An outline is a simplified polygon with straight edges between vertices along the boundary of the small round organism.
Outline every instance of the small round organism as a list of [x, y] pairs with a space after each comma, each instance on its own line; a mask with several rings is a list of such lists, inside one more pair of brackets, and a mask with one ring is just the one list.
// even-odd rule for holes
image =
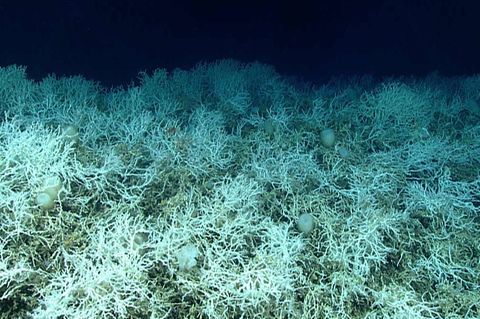
[[42, 192], [38, 193], [35, 199], [36, 203], [41, 209], [45, 210], [49, 210], [53, 208], [54, 206], [54, 198], [51, 197], [50, 194], [49, 194], [45, 192]]
[[188, 271], [195, 267], [197, 263], [198, 250], [196, 246], [190, 243], [184, 246], [178, 251], [177, 255], [177, 259], [180, 271]]
[[327, 128], [328, 129], [324, 129], [320, 134], [320, 139], [323, 146], [327, 147], [331, 147], [335, 144], [336, 140], [336, 138], [335, 133], [333, 129]]
[[299, 216], [297, 223], [297, 227], [300, 232], [304, 234], [309, 234], [313, 229], [315, 225], [314, 219], [312, 215], [308, 213], [304, 213]]

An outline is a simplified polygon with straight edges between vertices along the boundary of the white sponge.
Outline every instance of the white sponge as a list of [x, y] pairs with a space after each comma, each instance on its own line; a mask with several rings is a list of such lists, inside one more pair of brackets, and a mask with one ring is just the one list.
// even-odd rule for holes
[[197, 263], [196, 258], [198, 255], [198, 250], [196, 246], [192, 244], [188, 244], [184, 246], [183, 246], [177, 254], [177, 258], [179, 266], [180, 271], [187, 271], [191, 269], [196, 266]]

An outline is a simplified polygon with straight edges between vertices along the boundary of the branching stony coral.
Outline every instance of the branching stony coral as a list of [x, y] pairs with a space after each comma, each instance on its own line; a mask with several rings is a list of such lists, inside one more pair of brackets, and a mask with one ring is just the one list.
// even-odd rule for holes
[[79, 172], [75, 168], [75, 160], [73, 156], [73, 146], [66, 142], [59, 130], [53, 131], [38, 123], [30, 125], [26, 125], [14, 117], [0, 125], [0, 192], [0, 208], [3, 218], [0, 228], [4, 235], [13, 236], [21, 234], [31, 236], [35, 234], [31, 221], [34, 216], [34, 210], [36, 206], [34, 199], [47, 178], [54, 176], [60, 178], [67, 189], [75, 178], [79, 176]]
[[424, 278], [436, 283], [456, 282], [468, 287], [475, 287], [479, 284], [472, 278], [477, 278], [479, 272], [478, 263], [473, 261], [473, 256], [478, 249], [473, 241], [466, 239], [479, 231], [479, 225], [474, 221], [478, 210], [473, 203], [478, 192], [478, 181], [468, 182], [461, 182], [453, 181], [447, 169], [437, 180], [437, 185], [433, 184], [428, 187], [419, 183], [411, 183], [407, 189], [408, 203], [407, 212], [422, 221], [423, 245], [426, 253], [419, 256], [409, 265], [419, 278]]
[[[8, 261], [8, 267], [2, 270], [3, 279], [1, 285], [6, 297], [13, 297], [11, 292], [30, 284], [28, 274], [42, 272], [41, 278], [46, 279], [46, 274], [37, 267], [44, 259], [58, 260], [58, 256], [54, 258], [48, 256], [50, 248], [59, 245], [66, 231], [55, 227], [63, 227], [62, 222], [56, 222], [66, 218], [47, 213], [36, 207], [34, 199], [36, 194], [48, 178], [52, 176], [60, 177], [63, 183], [61, 199], [54, 209], [61, 214], [75, 216], [75, 212], [63, 212], [63, 205], [74, 208], [83, 213], [92, 211], [86, 205], [93, 198], [103, 197], [101, 192], [105, 192], [104, 202], [107, 206], [109, 197], [131, 203], [138, 187], [138, 195], [142, 194], [144, 186], [134, 184], [126, 187], [117, 180], [112, 180], [106, 177], [112, 172], [112, 166], [106, 166], [104, 170], [81, 165], [76, 159], [74, 146], [63, 138], [62, 130], [50, 130], [39, 124], [26, 125], [15, 119], [11, 119], [1, 125], [0, 130], [2, 166], [2, 174], [0, 180], [2, 196], [0, 202], [2, 221], [0, 228], [3, 243], [2, 254]], [[92, 189], [92, 193], [72, 194], [72, 184], [76, 184], [75, 191]], [[23, 269], [24, 280], [14, 273], [17, 269]], [[120, 175], [129, 173], [122, 168], [116, 172]], [[22, 252], [12, 253], [12, 249], [21, 249]], [[40, 246], [43, 247], [38, 251], [33, 251]], [[36, 245], [37, 240], [44, 244]]]
[[[478, 241], [471, 240], [478, 232], [478, 126], [473, 119], [478, 79], [398, 79], [386, 82], [337, 80], [318, 88], [293, 85], [267, 66], [227, 60], [197, 65], [192, 71], [157, 70], [151, 75], [141, 73], [139, 85], [107, 91], [81, 77], [59, 78], [52, 76], [36, 83], [28, 80], [22, 67], [0, 68], [0, 109], [8, 108], [15, 117], [6, 116], [0, 126], [0, 295], [10, 314], [36, 318], [136, 317], [277, 318], [331, 318], [472, 317], [478, 316]], [[61, 178], [61, 193], [51, 210], [39, 209], [32, 194], [44, 188], [44, 178]], [[305, 212], [315, 220], [315, 228], [306, 236], [299, 234], [294, 222]], [[320, 131], [333, 127], [338, 144], [328, 149], [320, 145]], [[75, 143], [65, 135], [62, 128], [75, 123], [78, 136]], [[183, 251], [193, 252], [194, 261], [185, 266]], [[347, 157], [339, 153], [340, 147], [348, 149]]]
[[39, 289], [40, 299], [40, 306], [33, 311], [34, 318], [45, 318], [63, 316], [78, 318], [116, 316], [120, 318], [126, 318], [134, 314], [138, 311], [146, 311], [143, 305], [149, 301], [150, 296], [148, 288], [147, 271], [152, 268], [154, 261], [147, 251], [154, 244], [148, 239], [149, 229], [144, 225], [145, 221], [134, 218], [126, 214], [117, 214], [108, 220], [97, 223], [91, 233], [86, 251], [71, 252], [63, 251], [64, 265], [49, 275], [51, 279], [48, 285]]
[[237, 213], [246, 213], [250, 210], [257, 210], [260, 201], [259, 197], [263, 191], [262, 187], [255, 181], [243, 175], [239, 175], [234, 178], [225, 178], [219, 183], [214, 185], [214, 193], [213, 202], [220, 206], [220, 209]]
[[290, 193], [294, 192], [307, 187], [314, 187], [323, 181], [318, 179], [323, 173], [314, 158], [314, 154], [301, 145], [293, 145], [287, 148], [286, 145], [266, 140], [264, 140], [260, 137], [254, 143], [252, 150], [247, 156], [243, 169], [245, 173], [254, 174], [257, 180], [263, 184]]
[[375, 300], [373, 306], [373, 311], [368, 314], [365, 318], [439, 318], [440, 316], [437, 305], [424, 300], [409, 287], [404, 287], [396, 285], [391, 285], [377, 291], [371, 291]]
[[273, 221], [258, 214], [259, 185], [243, 176], [232, 179], [228, 179], [217, 186], [218, 192], [209, 198], [202, 198], [194, 192], [186, 200], [186, 206], [171, 216], [169, 223], [159, 220], [160, 226], [165, 229], [160, 231], [159, 245], [156, 250], [158, 257], [172, 273], [177, 271], [176, 251], [189, 242], [195, 243], [199, 251], [197, 267], [187, 272], [177, 273], [177, 285], [184, 298], [195, 300], [202, 305], [201, 313], [210, 318], [220, 318], [228, 313], [242, 312], [251, 315], [255, 313], [268, 313], [272, 311], [293, 314], [295, 302], [292, 298], [295, 290], [294, 284], [300, 277], [301, 271], [295, 264], [295, 256], [299, 254], [303, 248], [302, 238], [290, 235], [290, 225], [277, 225]]
[[370, 130], [366, 139], [373, 141], [372, 142], [396, 145], [401, 144], [410, 139], [413, 129], [417, 127], [423, 128], [427, 128], [432, 120], [432, 110], [431, 105], [434, 95], [427, 90], [422, 91], [414, 86], [403, 83], [392, 81], [393, 82], [382, 83], [380, 87], [372, 93], [368, 92], [363, 95], [361, 101], [358, 111], [358, 116], [365, 119], [368, 123]]
[[0, 243], [0, 300], [4, 300], [14, 295], [16, 291], [30, 285], [30, 280], [37, 272], [32, 266], [26, 257], [18, 258], [14, 254], [8, 247], [9, 241], [5, 237]]
[[191, 138], [191, 144], [187, 149], [186, 166], [191, 170], [193, 174], [205, 173], [213, 169], [226, 169], [232, 164], [233, 156], [231, 148], [232, 144], [232, 137], [227, 134], [225, 130], [223, 116], [217, 112], [211, 112], [204, 108], [198, 108], [192, 115], [189, 122], [189, 131]]
[[14, 65], [6, 67], [0, 67], [0, 113], [11, 112], [17, 114], [21, 113], [35, 102], [35, 87], [34, 83], [27, 78], [26, 67]]

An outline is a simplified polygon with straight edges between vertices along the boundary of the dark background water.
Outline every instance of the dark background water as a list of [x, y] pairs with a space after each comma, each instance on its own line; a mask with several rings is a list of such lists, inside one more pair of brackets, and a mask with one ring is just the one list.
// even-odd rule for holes
[[192, 68], [197, 62], [231, 58], [246, 62], [257, 61], [274, 65], [278, 71], [286, 75], [312, 81], [323, 81], [334, 75], [368, 74], [381, 76], [398, 75], [420, 76], [436, 71], [446, 75], [465, 75], [480, 72], [480, 5], [472, 1], [419, 0], [415, 1], [384, 0], [372, 1], [238, 1], [124, 0], [108, 0], [22, 1], [0, 1], [0, 67], [12, 64], [26, 65], [29, 76], [38, 79], [50, 73], [61, 75], [81, 74], [87, 78], [97, 80], [108, 86], [126, 84], [135, 79], [139, 71], [148, 71], [158, 68]]

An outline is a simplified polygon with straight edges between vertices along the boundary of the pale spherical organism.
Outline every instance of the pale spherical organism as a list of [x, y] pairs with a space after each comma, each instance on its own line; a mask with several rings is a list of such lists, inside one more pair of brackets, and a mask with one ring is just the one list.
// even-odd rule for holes
[[42, 192], [38, 193], [35, 200], [36, 200], [36, 203], [41, 209], [48, 210], [52, 209], [54, 206], [54, 198], [51, 197], [50, 194], [49, 194], [45, 192]]
[[196, 259], [198, 255], [198, 250], [196, 246], [192, 244], [187, 244], [181, 248], [177, 254], [177, 260], [179, 265], [179, 269], [182, 271], [187, 271], [191, 269], [196, 266], [197, 262]]
[[65, 140], [69, 142], [76, 143], [77, 143], [79, 138], [79, 134], [78, 130], [75, 126], [71, 125], [67, 125], [69, 126], [65, 127], [63, 134]]
[[62, 181], [60, 177], [55, 175], [53, 176], [46, 177], [43, 184], [43, 192], [48, 194], [50, 197], [55, 199], [58, 195], [59, 192], [62, 187]]
[[335, 143], [336, 139], [335, 132], [332, 130], [334, 129], [327, 128], [329, 129], [325, 129], [320, 133], [320, 137], [322, 145], [326, 147], [332, 147]]
[[315, 223], [312, 215], [308, 213], [304, 213], [299, 216], [297, 223], [297, 227], [300, 232], [304, 234], [306, 234], [310, 233], [313, 229], [315, 225]]
[[345, 147], [342, 146], [338, 148], [338, 154], [339, 154], [341, 158], [346, 159], [350, 157], [350, 153], [348, 149]]

